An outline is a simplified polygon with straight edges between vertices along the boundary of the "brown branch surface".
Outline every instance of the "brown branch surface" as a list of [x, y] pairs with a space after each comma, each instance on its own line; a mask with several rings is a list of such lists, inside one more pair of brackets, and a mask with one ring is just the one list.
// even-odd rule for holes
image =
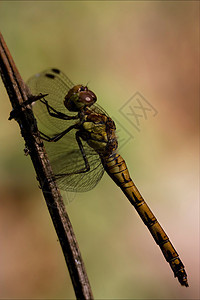
[[76, 239], [60, 193], [57, 187], [47, 155], [45, 151], [43, 143], [40, 138], [35, 119], [31, 109], [28, 105], [23, 105], [30, 97], [30, 92], [20, 75], [2, 36], [0, 32], [0, 71], [3, 81], [8, 93], [13, 109], [12, 115], [18, 123], [23, 137], [37, 175], [38, 180], [42, 189], [44, 197], [56, 231], [61, 245], [71, 278], [77, 299], [93, 299], [91, 288], [89, 282], [84, 265]]

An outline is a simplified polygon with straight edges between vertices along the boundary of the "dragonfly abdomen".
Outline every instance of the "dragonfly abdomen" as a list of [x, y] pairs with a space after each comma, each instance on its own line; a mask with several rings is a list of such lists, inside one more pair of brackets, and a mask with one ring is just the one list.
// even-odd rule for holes
[[153, 237], [155, 241], [159, 246], [166, 260], [170, 265], [174, 273], [174, 276], [177, 277], [181, 285], [188, 286], [187, 277], [184, 266], [179, 257], [178, 254], [169, 239], [165, 232], [148, 206], [130, 177], [126, 164], [123, 158], [119, 154], [113, 153], [111, 156], [102, 158], [102, 162], [107, 173], [115, 182], [121, 189], [135, 208], [146, 226], [147, 226]]

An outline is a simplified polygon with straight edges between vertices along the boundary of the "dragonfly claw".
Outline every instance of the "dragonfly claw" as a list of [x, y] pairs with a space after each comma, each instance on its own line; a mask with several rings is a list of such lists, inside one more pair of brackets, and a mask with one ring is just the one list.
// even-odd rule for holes
[[23, 102], [22, 103], [19, 107], [13, 109], [10, 113], [10, 115], [8, 119], [9, 120], [15, 119], [16, 120], [18, 119], [19, 115], [21, 112], [21, 108], [26, 108], [26, 107], [34, 102], [39, 101], [37, 100], [43, 101], [47, 101], [45, 100], [40, 100], [49, 94], [40, 94], [36, 96], [32, 96], [34, 95], [29, 96], [27, 100]]

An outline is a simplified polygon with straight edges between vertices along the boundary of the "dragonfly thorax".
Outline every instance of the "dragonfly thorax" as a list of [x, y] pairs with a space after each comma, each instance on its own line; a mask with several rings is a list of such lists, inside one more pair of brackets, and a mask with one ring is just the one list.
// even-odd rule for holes
[[95, 94], [85, 86], [81, 85], [77, 85], [70, 89], [68, 93], [65, 97], [64, 104], [66, 108], [70, 111], [77, 112], [84, 108], [85, 107], [89, 107], [95, 103], [97, 99]]
[[89, 108], [84, 111], [81, 122], [80, 135], [81, 136], [83, 140], [87, 141], [88, 145], [94, 149], [100, 156], [106, 156], [116, 151], [118, 145], [116, 136], [115, 132], [116, 128], [114, 123], [112, 119], [107, 116], [103, 114], [96, 113], [91, 110]]

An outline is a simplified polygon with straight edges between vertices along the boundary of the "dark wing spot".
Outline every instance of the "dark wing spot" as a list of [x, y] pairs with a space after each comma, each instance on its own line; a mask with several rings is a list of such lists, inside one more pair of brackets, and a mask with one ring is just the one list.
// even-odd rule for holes
[[49, 78], [54, 79], [56, 77], [52, 74], [47, 74], [49, 73], [45, 74], [45, 76]]
[[52, 68], [52, 72], [57, 73], [55, 74], [60, 74], [60, 70], [55, 68]]

